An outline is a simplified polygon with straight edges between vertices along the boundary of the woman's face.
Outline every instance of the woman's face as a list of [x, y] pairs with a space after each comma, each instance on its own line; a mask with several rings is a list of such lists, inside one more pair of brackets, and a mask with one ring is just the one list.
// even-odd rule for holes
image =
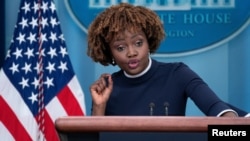
[[149, 61], [148, 56], [149, 58], [149, 48], [147, 39], [144, 33], [145, 32], [139, 31], [141, 32], [132, 33], [126, 30], [118, 35], [115, 39], [111, 41], [109, 45], [114, 59], [117, 65], [123, 70], [127, 73], [131, 75], [135, 75], [143, 71], [147, 66]]

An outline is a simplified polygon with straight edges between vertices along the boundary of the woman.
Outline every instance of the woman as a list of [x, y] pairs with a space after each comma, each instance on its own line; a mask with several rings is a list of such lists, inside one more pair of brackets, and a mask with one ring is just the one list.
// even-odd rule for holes
[[191, 98], [201, 111], [208, 116], [228, 116], [232, 117], [241, 116], [245, 116], [247, 113], [222, 101], [216, 95], [201, 78], [186, 65], [182, 62], [170, 63], [159, 62], [151, 58], [150, 54], [155, 52], [158, 48], [161, 42], [165, 37], [165, 33], [161, 21], [157, 15], [151, 10], [141, 6], [134, 6], [126, 3], [122, 3], [118, 5], [112, 6], [99, 14], [89, 27], [88, 36], [88, 50], [87, 54], [96, 62], [98, 62], [105, 66], [110, 65], [118, 65], [121, 70], [112, 74], [105, 73], [101, 75], [99, 79], [91, 85], [90, 89], [93, 101], [92, 106], [92, 115], [163, 115], [184, 116], [185, 114], [187, 99]]

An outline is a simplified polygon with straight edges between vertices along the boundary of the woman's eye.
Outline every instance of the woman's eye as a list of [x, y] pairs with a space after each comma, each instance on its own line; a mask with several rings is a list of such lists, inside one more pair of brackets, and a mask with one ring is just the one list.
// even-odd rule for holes
[[121, 46], [118, 46], [117, 49], [119, 51], [123, 51], [125, 47]]
[[136, 46], [140, 47], [140, 45], [141, 47], [143, 42], [142, 41], [137, 41], [136, 44]]

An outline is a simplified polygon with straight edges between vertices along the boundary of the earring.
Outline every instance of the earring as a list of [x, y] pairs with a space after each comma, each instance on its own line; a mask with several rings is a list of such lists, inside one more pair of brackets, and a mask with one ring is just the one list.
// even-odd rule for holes
[[112, 65], [115, 65], [115, 61], [113, 57], [112, 60]]

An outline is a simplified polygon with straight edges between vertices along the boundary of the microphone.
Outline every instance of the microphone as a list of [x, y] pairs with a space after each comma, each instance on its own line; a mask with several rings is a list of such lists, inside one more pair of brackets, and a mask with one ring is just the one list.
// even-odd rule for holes
[[168, 102], [164, 102], [165, 111], [165, 115], [168, 116], [168, 111], [169, 103]]
[[150, 116], [154, 115], [153, 114], [153, 110], [155, 106], [155, 105], [152, 101], [149, 105], [150, 111]]

